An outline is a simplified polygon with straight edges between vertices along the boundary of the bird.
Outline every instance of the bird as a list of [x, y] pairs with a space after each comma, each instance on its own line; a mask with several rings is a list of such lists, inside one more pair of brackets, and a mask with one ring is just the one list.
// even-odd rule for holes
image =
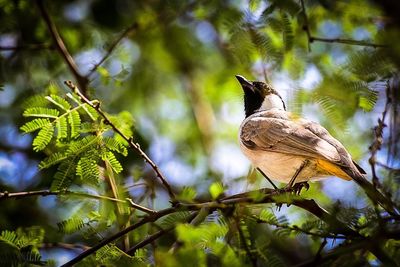
[[268, 83], [257, 81], [250, 81], [240, 75], [235, 75], [244, 92], [244, 102], [245, 118], [239, 127], [239, 142], [241, 150], [254, 166], [258, 170], [268, 179], [286, 183], [286, 189], [311, 181], [317, 181], [331, 176], [335, 176], [348, 181], [352, 180], [361, 186], [369, 197], [391, 212], [395, 210], [392, 201], [379, 192], [365, 177], [366, 173], [352, 158], [347, 149], [323, 127], [318, 123], [295, 115], [287, 111], [285, 103], [277, 91]]

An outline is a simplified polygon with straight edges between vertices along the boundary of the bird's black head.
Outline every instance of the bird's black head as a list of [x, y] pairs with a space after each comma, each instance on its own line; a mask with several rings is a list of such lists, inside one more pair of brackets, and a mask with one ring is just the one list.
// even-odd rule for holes
[[246, 79], [240, 75], [235, 76], [240, 83], [244, 92], [244, 102], [246, 118], [262, 108], [262, 105], [265, 105], [265, 99], [270, 96], [275, 95], [279, 97], [280, 101], [278, 100], [283, 107], [284, 110], [286, 110], [285, 104], [280, 96], [277, 91], [273, 89], [271, 85], [263, 82], [255, 81], [251, 82]]

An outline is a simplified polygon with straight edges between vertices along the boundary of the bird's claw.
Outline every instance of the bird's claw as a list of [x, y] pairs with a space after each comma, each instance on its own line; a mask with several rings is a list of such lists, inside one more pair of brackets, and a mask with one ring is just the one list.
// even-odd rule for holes
[[309, 182], [301, 182], [299, 183], [295, 183], [297, 184], [293, 185], [292, 190], [296, 195], [300, 195], [302, 189], [305, 188], [307, 192], [309, 190], [310, 186], [308, 183]]

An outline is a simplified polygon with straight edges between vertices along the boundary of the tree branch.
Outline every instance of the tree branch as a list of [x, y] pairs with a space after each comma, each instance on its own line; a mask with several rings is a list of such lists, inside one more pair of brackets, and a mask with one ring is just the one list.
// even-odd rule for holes
[[370, 43], [366, 41], [362, 40], [345, 39], [339, 38], [326, 38], [313, 36], [310, 29], [309, 22], [305, 7], [304, 0], [300, 0], [304, 22], [303, 29], [306, 33], [308, 42], [308, 49], [310, 53], [311, 51], [311, 44], [315, 41], [329, 43], [338, 43], [350, 45], [363, 46], [376, 48], [383, 47], [388, 47], [387, 45], [381, 44]]
[[[358, 233], [345, 224], [339, 220], [333, 215], [321, 207], [312, 199], [305, 199], [299, 196], [293, 195], [290, 190], [275, 190], [268, 188], [264, 188], [259, 190], [239, 194], [232, 196], [226, 197], [216, 203], [221, 205], [225, 205], [235, 203], [268, 203], [283, 204], [294, 205], [303, 209], [309, 212], [322, 220], [328, 224], [332, 226], [332, 232], [337, 233], [353, 236], [360, 236]], [[253, 197], [258, 195], [263, 195], [262, 200], [255, 201]]]
[[62, 38], [59, 33], [56, 26], [49, 15], [45, 8], [43, 0], [36, 0], [37, 5], [40, 11], [41, 15], [45, 22], [55, 44], [57, 49], [62, 56], [67, 65], [77, 81], [79, 85], [82, 89], [85, 94], [88, 83], [88, 79], [80, 74], [79, 70], [74, 60], [67, 49]]
[[111, 121], [105, 113], [101, 110], [100, 105], [98, 101], [91, 101], [83, 95], [80, 91], [77, 86], [76, 86], [70, 81], [65, 81], [65, 83], [72, 91], [78, 95], [81, 101], [89, 105], [96, 110], [99, 115], [104, 118], [104, 123], [110, 125], [112, 129], [126, 141], [132, 149], [136, 151], [152, 168], [155, 172], [158, 178], [159, 178], [166, 189], [172, 202], [175, 202], [175, 195], [173, 192], [171, 187], [157, 165], [153, 162], [145, 152], [141, 149], [139, 144], [134, 142], [132, 137], [128, 137], [119, 130]]
[[104, 55], [98, 63], [93, 66], [93, 67], [86, 76], [86, 78], [88, 78], [96, 71], [98, 67], [104, 63], [112, 53], [119, 43], [126, 37], [131, 34], [139, 28], [139, 24], [136, 22], [134, 22], [134, 23], [122, 32], [111, 44], [108, 48], [105, 55]]
[[76, 192], [65, 190], [58, 191], [42, 190], [37, 191], [33, 191], [21, 192], [10, 193], [6, 191], [4, 192], [0, 192], [0, 201], [2, 200], [15, 198], [15, 199], [27, 197], [38, 196], [49, 196], [54, 195], [58, 196], [63, 195], [70, 195], [83, 197], [93, 199], [110, 201], [115, 202], [128, 204], [132, 207], [148, 214], [152, 214], [156, 212], [155, 211], [137, 204], [130, 199], [123, 200], [106, 196], [94, 195], [82, 192]]
[[[195, 211], [203, 209], [209, 212], [216, 209], [229, 209], [238, 204], [260, 204], [265, 203], [292, 204], [302, 208], [316, 215], [321, 219], [328, 223], [332, 232], [344, 235], [359, 237], [361, 241], [371, 243], [369, 238], [364, 237], [339, 220], [333, 215], [330, 214], [321, 208], [312, 200], [302, 198], [281, 190], [261, 189], [259, 193], [267, 192], [265, 197], [255, 200], [249, 197], [243, 197], [244, 194], [239, 194], [225, 199], [209, 202], [188, 204], [178, 203], [173, 207], [158, 211], [146, 215], [138, 222], [107, 238], [91, 248], [85, 251], [69, 262], [63, 265], [64, 267], [73, 265], [90, 255], [94, 253], [99, 249], [115, 240], [147, 223], [154, 222], [163, 217], [170, 214], [181, 211]], [[399, 237], [400, 230], [389, 232], [379, 235], [381, 239], [389, 238], [394, 238]], [[162, 232], [153, 237], [149, 237], [149, 240], [141, 242], [141, 247], [149, 243], [146, 242], [151, 242], [150, 238], [157, 238], [164, 233]], [[321, 259], [325, 257], [322, 255]], [[249, 192], [253, 194], [255, 192]]]
[[323, 250], [327, 243], [326, 237], [325, 239], [324, 237], [323, 241], [320, 246], [314, 258], [314, 264], [317, 265], [319, 261], [320, 257], [321, 259], [321, 254]]
[[351, 45], [362, 46], [377, 48], [389, 47], [387, 45], [381, 44], [370, 43], [366, 41], [362, 40], [345, 39], [337, 38], [326, 38], [311, 36], [309, 40], [310, 40], [310, 44], [311, 43], [315, 41], [330, 43], [339, 43]]
[[311, 48], [310, 41], [312, 36], [310, 31], [308, 17], [306, 13], [305, 5], [304, 4], [304, 0], [300, 0], [304, 21], [303, 29], [306, 33], [307, 35], [307, 39], [308, 51], [311, 52]]

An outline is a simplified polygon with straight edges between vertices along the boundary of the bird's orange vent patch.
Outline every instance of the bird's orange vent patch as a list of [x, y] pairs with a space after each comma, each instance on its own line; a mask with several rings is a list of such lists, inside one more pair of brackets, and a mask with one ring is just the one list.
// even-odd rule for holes
[[345, 180], [352, 180], [352, 178], [347, 174], [338, 166], [325, 160], [320, 159], [318, 160], [317, 161], [317, 168], [321, 169], [329, 174], [336, 176]]

